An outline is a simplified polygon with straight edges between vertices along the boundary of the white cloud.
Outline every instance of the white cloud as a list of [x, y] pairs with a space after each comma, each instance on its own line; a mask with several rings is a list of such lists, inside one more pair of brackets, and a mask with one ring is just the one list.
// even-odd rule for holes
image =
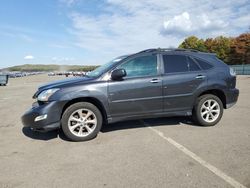
[[185, 12], [180, 15], [174, 16], [174, 18], [164, 22], [164, 28], [167, 32], [168, 30], [172, 32], [175, 30], [183, 32], [189, 32], [193, 29], [192, 27], [192, 23], [190, 19], [189, 13]]
[[71, 48], [71, 46], [63, 44], [51, 43], [53, 44], [49, 44], [49, 47], [57, 48], [62, 49], [66, 49]]
[[215, 33], [222, 32], [228, 25], [229, 24], [219, 19], [215, 20], [211, 20], [206, 14], [202, 14], [198, 16], [193, 16], [192, 18], [188, 12], [183, 12], [182, 14], [174, 16], [173, 18], [168, 20], [164, 21], [162, 34], [175, 35], [181, 35], [179, 36], [194, 35], [208, 34], [212, 35], [213, 32], [217, 32]]
[[[75, 45], [85, 49], [89, 58], [85, 61], [95, 63], [104, 62], [111, 58], [122, 54], [131, 53], [148, 48], [161, 47], [178, 46], [183, 39], [190, 35], [196, 35], [203, 38], [212, 37], [219, 35], [225, 35], [229, 36], [238, 34], [248, 29], [250, 21], [250, 5], [247, 0], [234, 0], [214, 1], [202, 0], [198, 1], [194, 0], [139, 0], [106, 0], [101, 10], [93, 14], [87, 14], [77, 11], [71, 12], [69, 16], [72, 22], [72, 27], [68, 30], [75, 38]], [[239, 25], [238, 21], [242, 22]]]
[[30, 60], [34, 59], [34, 56], [30, 55], [27, 55], [23, 58], [26, 60]]
[[26, 42], [34, 42], [34, 39], [31, 37], [25, 34], [19, 34], [18, 37], [19, 37]]
[[158, 47], [164, 47], [176, 44], [174, 37], [167, 39], [163, 36], [158, 33], [163, 23], [158, 21], [159, 17], [158, 16], [148, 17], [147, 12], [142, 12], [138, 15], [130, 16], [126, 16], [115, 14], [111, 16], [105, 15], [101, 15], [97, 17], [91, 17], [87, 16], [77, 13], [72, 14], [71, 17], [73, 24], [73, 28], [71, 31], [77, 38], [76, 44], [81, 47], [87, 50], [91, 51], [95, 51], [104, 55], [108, 58], [112, 58], [113, 56], [122, 54], [131, 53], [147, 48]]
[[77, 0], [60, 0], [60, 2], [66, 4], [67, 6], [71, 6], [77, 2]]

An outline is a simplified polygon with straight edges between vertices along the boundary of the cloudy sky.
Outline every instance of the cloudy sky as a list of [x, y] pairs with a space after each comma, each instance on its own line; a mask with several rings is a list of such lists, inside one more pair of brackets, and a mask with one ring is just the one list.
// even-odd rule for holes
[[144, 49], [158, 47], [177, 47], [184, 38], [191, 35], [195, 35], [203, 38], [212, 37], [220, 35], [231, 36], [235, 36], [243, 32], [249, 31], [250, 23], [250, 0], [173, 0], [61, 0], [1, 0], [0, 13], [0, 68], [27, 63], [32, 63], [37, 64], [42, 63], [47, 64], [51, 63], [62, 64], [80, 64], [84, 65], [91, 64], [95, 65], [102, 64], [115, 57], [121, 55], [136, 52]]

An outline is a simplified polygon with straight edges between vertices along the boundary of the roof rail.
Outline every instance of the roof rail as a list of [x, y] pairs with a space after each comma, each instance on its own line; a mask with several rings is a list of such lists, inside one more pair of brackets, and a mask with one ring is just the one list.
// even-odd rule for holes
[[153, 49], [148, 49], [140, 51], [138, 53], [151, 52], [157, 51], [157, 49], [151, 48]]
[[198, 50], [192, 49], [188, 49], [180, 48], [176, 48], [175, 51], [187, 51], [196, 52], [200, 52]]
[[183, 51], [196, 52], [200, 52], [198, 50], [192, 49], [177, 48], [151, 48], [153, 49], [148, 49], [138, 52], [139, 53], [150, 52], [165, 51]]

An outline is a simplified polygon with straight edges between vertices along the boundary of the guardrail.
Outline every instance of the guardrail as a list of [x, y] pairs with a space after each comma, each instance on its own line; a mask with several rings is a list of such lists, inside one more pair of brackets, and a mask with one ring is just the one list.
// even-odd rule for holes
[[245, 64], [247, 65], [233, 65], [229, 66], [232, 67], [235, 71], [237, 75], [250, 75], [250, 64]]

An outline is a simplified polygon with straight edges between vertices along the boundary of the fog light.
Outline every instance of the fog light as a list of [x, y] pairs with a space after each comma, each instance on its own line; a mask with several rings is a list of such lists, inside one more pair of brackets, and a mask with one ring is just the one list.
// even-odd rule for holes
[[47, 114], [43, 114], [45, 115], [37, 116], [34, 121], [36, 122], [39, 121], [43, 120], [47, 118]]

